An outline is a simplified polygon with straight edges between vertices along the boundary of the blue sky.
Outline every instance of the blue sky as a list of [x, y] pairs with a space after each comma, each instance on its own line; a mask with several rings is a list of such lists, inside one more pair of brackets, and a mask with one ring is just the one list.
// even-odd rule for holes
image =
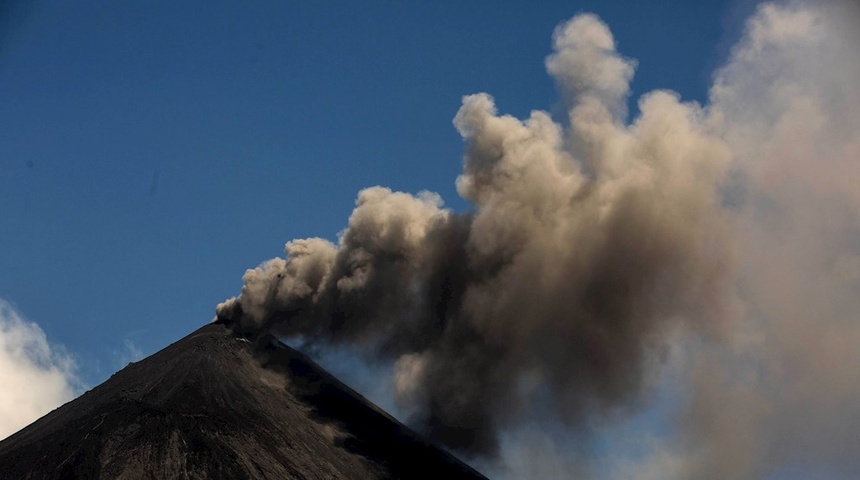
[[751, 7], [735, 2], [660, 2], [659, 7], [636, 2], [520, 2], [414, 5], [382, 1], [366, 5], [319, 2], [220, 2], [83, 2], [71, 3], [45, 1], [6, 7], [0, 59], [0, 215], [4, 225], [0, 248], [0, 294], [76, 356], [86, 384], [98, 383], [119, 366], [114, 358], [128, 340], [149, 354], [211, 319], [216, 304], [239, 291], [243, 271], [281, 253], [285, 240], [313, 235], [333, 239], [344, 226], [358, 190], [375, 184], [409, 192], [428, 190], [440, 193], [450, 208], [465, 209], [453, 186], [462, 159], [462, 141], [450, 123], [463, 95], [485, 91], [493, 94], [501, 110], [522, 118], [532, 109], [558, 110], [555, 87], [543, 68], [553, 28], [580, 11], [596, 12], [612, 27], [621, 53], [639, 61], [630, 105], [640, 93], [659, 87], [674, 89], [686, 99], [704, 100], [714, 67], [722, 62], [739, 28], [726, 28]]
[[[860, 168], [860, 93], [856, 87], [857, 8], [807, 8], [801, 1], [759, 8], [753, 0], [702, 1], [430, 2], [312, 2], [44, 1], [0, 3], [0, 375], [16, 369], [15, 385], [27, 385], [30, 365], [55, 365], [37, 378], [59, 399], [98, 384], [128, 362], [155, 352], [211, 320], [218, 303], [239, 293], [244, 271], [282, 253], [288, 239], [320, 236], [336, 242], [362, 188], [379, 185], [414, 194], [424, 190], [438, 192], [451, 210], [470, 209], [454, 183], [463, 168], [464, 141], [451, 122], [467, 94], [490, 93], [500, 113], [526, 119], [532, 110], [546, 110], [562, 126], [569, 124], [568, 107], [545, 65], [554, 29], [581, 12], [593, 12], [610, 28], [620, 55], [637, 63], [628, 101], [631, 120], [639, 114], [637, 99], [654, 89], [667, 89], [706, 108], [689, 122], [725, 144], [729, 179], [719, 185], [733, 261], [720, 325], [671, 338], [649, 395], [587, 443], [599, 461], [583, 466], [580, 434], [555, 425], [545, 437], [538, 422], [507, 433], [503, 454], [530, 476], [590, 472], [599, 478], [692, 478], [702, 465], [739, 465], [735, 478], [849, 478], [860, 469], [847, 425], [860, 414], [859, 352], [860, 304], [853, 292], [860, 287]], [[394, 408], [390, 365], [358, 367], [349, 351], [326, 351], [323, 364], [387, 408]], [[31, 360], [5, 363], [21, 337]], [[648, 134], [622, 124], [618, 138], [635, 140]], [[71, 387], [56, 382], [68, 370], [78, 379]]]

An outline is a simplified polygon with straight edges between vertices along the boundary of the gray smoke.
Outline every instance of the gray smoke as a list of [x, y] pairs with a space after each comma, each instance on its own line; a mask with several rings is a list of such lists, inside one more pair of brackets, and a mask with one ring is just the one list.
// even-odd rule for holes
[[688, 389], [671, 431], [635, 462], [613, 467], [617, 478], [760, 478], [800, 459], [813, 466], [822, 461], [848, 472], [859, 471], [860, 445], [852, 427], [860, 417], [860, 326], [860, 187], [860, 68], [856, 5], [837, 3], [825, 5], [761, 5], [726, 65], [717, 72], [708, 106], [682, 102], [673, 91], [654, 91], [639, 98], [639, 114], [628, 122], [626, 104], [635, 63], [617, 53], [610, 29], [592, 14], [579, 15], [556, 29], [546, 66], [568, 108], [567, 127], [536, 110], [525, 120], [499, 114], [489, 94], [466, 95], [453, 123], [465, 141], [464, 168], [455, 185], [473, 209], [462, 214], [445, 209], [439, 196], [425, 191], [415, 196], [376, 186], [362, 191], [337, 245], [319, 238], [289, 241], [285, 255], [246, 272], [242, 294], [217, 306], [217, 318], [246, 333], [270, 332], [307, 341], [357, 347], [372, 359], [393, 362], [395, 393], [418, 429], [462, 452], [493, 455], [500, 450], [499, 434], [537, 419], [561, 420], [575, 430], [635, 409], [644, 394], [658, 387], [665, 363], [672, 364], [674, 379]]
[[[659, 353], [663, 331], [681, 322], [706, 330], [715, 321], [731, 257], [718, 191], [730, 153], [702, 122], [702, 111], [667, 92], [656, 92], [641, 101], [641, 117], [631, 126], [624, 126], [622, 108], [634, 66], [615, 52], [613, 37], [606, 26], [593, 15], [581, 15], [556, 30], [554, 51], [546, 65], [571, 102], [571, 122], [576, 135], [566, 132], [544, 112], [536, 111], [525, 121], [498, 114], [489, 94], [467, 95], [453, 122], [466, 144], [463, 173], [457, 180], [458, 192], [475, 207], [464, 215], [445, 210], [439, 197], [428, 192], [414, 196], [378, 187], [363, 190], [337, 246], [319, 238], [288, 242], [285, 259], [273, 259], [246, 274], [241, 295], [218, 306], [218, 317], [249, 331], [270, 330], [280, 335], [338, 343], [355, 343], [396, 364], [396, 393], [416, 411], [413, 422], [435, 439], [470, 453], [495, 453], [498, 429], [527, 415], [540, 402], [571, 423], [632, 403], [643, 386], [652, 353]], [[586, 157], [573, 157], [571, 143]]]

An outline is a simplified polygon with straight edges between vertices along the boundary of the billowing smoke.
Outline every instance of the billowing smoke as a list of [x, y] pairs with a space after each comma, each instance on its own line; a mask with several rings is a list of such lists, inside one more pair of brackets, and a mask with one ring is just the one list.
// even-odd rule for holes
[[[425, 191], [415, 196], [375, 186], [362, 191], [337, 245], [318, 237], [288, 242], [285, 255], [246, 272], [242, 294], [217, 306], [217, 318], [246, 333], [269, 332], [332, 345], [350, 344], [374, 358], [393, 361], [395, 393], [413, 414], [412, 423], [435, 439], [468, 454], [497, 454], [500, 432], [539, 417], [559, 419], [575, 429], [635, 407], [642, 394], [655, 386], [660, 369], [678, 342], [697, 345], [682, 368], [692, 390], [689, 409], [680, 418], [675, 438], [659, 449], [673, 467], [662, 478], [756, 478], [794, 451], [803, 452], [828, 432], [851, 435], [844, 427], [837, 432], [844, 415], [860, 421], [859, 303], [855, 294], [860, 283], [860, 63], [855, 51], [856, 10], [840, 5], [813, 8], [766, 5], [759, 8], [727, 65], [717, 72], [709, 106], [683, 102], [673, 91], [655, 91], [640, 97], [638, 116], [628, 122], [626, 108], [635, 62], [620, 55], [608, 27], [592, 14], [579, 15], [555, 30], [546, 68], [558, 85], [570, 116], [562, 123], [537, 110], [525, 120], [499, 114], [489, 94], [466, 95], [453, 123], [465, 141], [464, 168], [455, 185], [473, 208], [464, 214], [446, 210], [439, 196]], [[819, 458], [860, 452], [856, 437], [842, 452], [818, 447]], [[809, 408], [816, 409], [811, 418], [780, 421]], [[810, 442], [788, 440], [800, 431], [813, 432]]]
[[738, 207], [733, 214], [733, 231], [738, 254], [738, 272], [734, 280], [737, 299], [736, 324], [725, 342], [694, 352], [686, 361], [693, 398], [681, 422], [680, 445], [674, 455], [684, 459], [679, 474], [682, 478], [719, 479], [780, 478], [860, 479], [860, 347], [860, 124], [860, 4], [853, 1], [788, 6], [763, 5], [748, 23], [746, 35], [735, 48], [727, 65], [718, 71], [711, 92], [710, 113], [733, 152], [734, 190]]
[[[729, 160], [729, 149], [710, 132], [699, 107], [682, 104], [671, 92], [656, 92], [641, 100], [641, 117], [628, 128], [620, 115], [634, 66], [615, 52], [612, 34], [598, 18], [583, 14], [557, 30], [547, 67], [572, 101], [571, 122], [576, 135], [568, 134], [544, 112], [536, 111], [525, 121], [497, 114], [492, 98], [485, 94], [466, 96], [453, 122], [467, 143], [463, 172], [456, 182], [459, 193], [475, 207], [463, 215], [442, 209], [440, 197], [426, 192], [415, 196], [378, 187], [362, 190], [338, 246], [317, 238], [288, 242], [286, 259], [274, 259], [245, 274], [242, 295], [219, 306], [218, 317], [232, 319], [246, 330], [268, 329], [282, 335], [361, 344], [396, 362], [396, 392], [414, 406], [417, 424], [447, 445], [474, 452], [495, 452], [498, 429], [543, 402], [572, 423], [587, 415], [628, 404], [642, 388], [648, 361], [660, 345], [662, 332], [681, 321], [705, 328], [718, 320], [719, 298], [731, 258], [718, 191]], [[585, 157], [571, 155], [571, 142]]]

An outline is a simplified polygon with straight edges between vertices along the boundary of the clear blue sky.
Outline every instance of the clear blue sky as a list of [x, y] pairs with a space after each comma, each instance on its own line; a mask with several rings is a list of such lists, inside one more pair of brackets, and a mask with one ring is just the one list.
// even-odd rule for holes
[[115, 371], [127, 340], [148, 355], [211, 319], [216, 303], [239, 292], [243, 271], [281, 253], [284, 242], [294, 237], [321, 236], [333, 239], [344, 226], [358, 189], [377, 184], [410, 192], [436, 190], [456, 210], [467, 208], [453, 187], [462, 158], [462, 141], [450, 122], [464, 94], [491, 92], [502, 111], [522, 118], [535, 108], [560, 113], [555, 88], [543, 65], [553, 28], [580, 11], [596, 12], [611, 28], [623, 55], [639, 60], [631, 100], [654, 88], [670, 88], [689, 100], [704, 101], [712, 72], [725, 58], [752, 6], [749, 2], [607, 2], [585, 1], [553, 2], [376, 2], [359, 6], [353, 2], [20, 2], [4, 2], [0, 16], [0, 296], [45, 330], [50, 341], [62, 344], [77, 358], [82, 377], [91, 386]]

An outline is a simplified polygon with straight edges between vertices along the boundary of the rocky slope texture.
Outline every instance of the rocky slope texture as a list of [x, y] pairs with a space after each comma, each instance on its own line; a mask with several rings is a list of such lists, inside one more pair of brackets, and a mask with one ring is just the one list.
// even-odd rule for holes
[[212, 323], [150, 357], [126, 367], [103, 384], [54, 411], [0, 443], [0, 479], [134, 478], [175, 479], [352, 479], [411, 478], [477, 479], [484, 477], [443, 450], [438, 449], [322, 370], [308, 358], [270, 337], [252, 341], [232, 335], [225, 326]]

